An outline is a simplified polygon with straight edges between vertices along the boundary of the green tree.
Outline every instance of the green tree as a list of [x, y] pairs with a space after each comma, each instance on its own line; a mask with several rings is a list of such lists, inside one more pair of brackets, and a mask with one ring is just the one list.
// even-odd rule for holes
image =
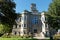
[[0, 11], [3, 15], [4, 13], [4, 15], [8, 20], [8, 22], [7, 23], [11, 25], [13, 24], [16, 17], [16, 14], [14, 9], [15, 7], [15, 3], [11, 0], [3, 0], [1, 1], [0, 2]]
[[60, 28], [59, 25], [60, 27], [59, 23], [60, 25], [60, 0], [53, 0], [49, 7], [48, 11], [49, 15], [49, 19], [48, 17], [49, 20], [48, 20], [51, 27], [56, 28]]
[[52, 0], [52, 2], [49, 6], [48, 13], [47, 14], [48, 22], [50, 29], [51, 32], [51, 28], [55, 29], [59, 29], [60, 27], [60, 0]]
[[[17, 16], [17, 13], [16, 15], [14, 8], [15, 10], [15, 6], [16, 4], [12, 1], [14, 0], [0, 0], [0, 14], [3, 14], [3, 16], [1, 16], [1, 23], [3, 26], [0, 25], [0, 29], [2, 30], [4, 31], [0, 31], [1, 32], [7, 32], [8, 31], [7, 28], [10, 29], [9, 33], [12, 29], [12, 26], [14, 23]], [[9, 25], [9, 26], [8, 27], [8, 25]], [[3, 29], [1, 29], [1, 28], [2, 28]]]
[[[8, 32], [9, 34], [10, 29], [8, 24], [1, 24], [0, 22], [0, 35], [5, 33]], [[8, 30], [8, 31], [7, 32], [7, 30]]]

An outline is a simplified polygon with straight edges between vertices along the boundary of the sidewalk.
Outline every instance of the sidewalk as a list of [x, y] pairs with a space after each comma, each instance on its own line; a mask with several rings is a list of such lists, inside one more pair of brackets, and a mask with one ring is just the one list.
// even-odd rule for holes
[[51, 39], [48, 37], [43, 37], [45, 38], [41, 37], [34, 37], [32, 38], [41, 39]]

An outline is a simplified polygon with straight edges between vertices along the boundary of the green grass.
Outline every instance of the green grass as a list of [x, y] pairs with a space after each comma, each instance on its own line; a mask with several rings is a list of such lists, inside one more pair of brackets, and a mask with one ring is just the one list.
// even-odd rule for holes
[[[39, 39], [29, 38], [0, 38], [0, 40], [37, 40]], [[50, 40], [48, 39], [43, 39], [46, 40]]]
[[35, 39], [29, 38], [31, 39], [27, 38], [0, 38], [0, 40], [37, 40], [39, 39]]

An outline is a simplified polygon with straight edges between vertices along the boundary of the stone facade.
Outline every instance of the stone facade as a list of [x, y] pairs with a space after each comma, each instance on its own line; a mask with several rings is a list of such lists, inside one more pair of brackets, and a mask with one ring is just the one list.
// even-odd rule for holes
[[[20, 17], [16, 17], [18, 18], [14, 21], [17, 23], [13, 25], [12, 34], [14, 35], [18, 35], [22, 36], [26, 34], [26, 35], [33, 34], [33, 36], [41, 36], [41, 33], [47, 34], [45, 33], [49, 30], [46, 31], [47, 28], [48, 30], [48, 24], [45, 24], [45, 16], [43, 11], [42, 13], [38, 12], [38, 10], [36, 8], [36, 4], [33, 4], [32, 2], [31, 7], [31, 12], [30, 12], [26, 10], [23, 11], [25, 12], [23, 12], [18, 16]], [[47, 25], [47, 26], [46, 27], [46, 25]]]

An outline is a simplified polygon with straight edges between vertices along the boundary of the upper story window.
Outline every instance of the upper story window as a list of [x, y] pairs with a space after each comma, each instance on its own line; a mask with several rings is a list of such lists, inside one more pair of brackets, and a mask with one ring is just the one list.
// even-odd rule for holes
[[32, 20], [33, 25], [34, 24], [38, 24], [38, 17], [36, 16], [34, 16]]
[[22, 27], [26, 27], [26, 24], [22, 24]]
[[17, 22], [21, 22], [21, 18], [22, 17], [16, 19]]
[[27, 19], [27, 15], [23, 14], [21, 18], [21, 20], [26, 20]]
[[17, 24], [16, 27], [14, 28], [17, 28]]
[[20, 21], [21, 23], [21, 19], [20, 17]]
[[16, 28], [16, 25], [13, 25], [13, 28]]
[[22, 15], [21, 20], [24, 20], [24, 17]]
[[22, 23], [22, 28], [24, 26]]
[[27, 18], [27, 16], [25, 16], [24, 19], [25, 21]]

